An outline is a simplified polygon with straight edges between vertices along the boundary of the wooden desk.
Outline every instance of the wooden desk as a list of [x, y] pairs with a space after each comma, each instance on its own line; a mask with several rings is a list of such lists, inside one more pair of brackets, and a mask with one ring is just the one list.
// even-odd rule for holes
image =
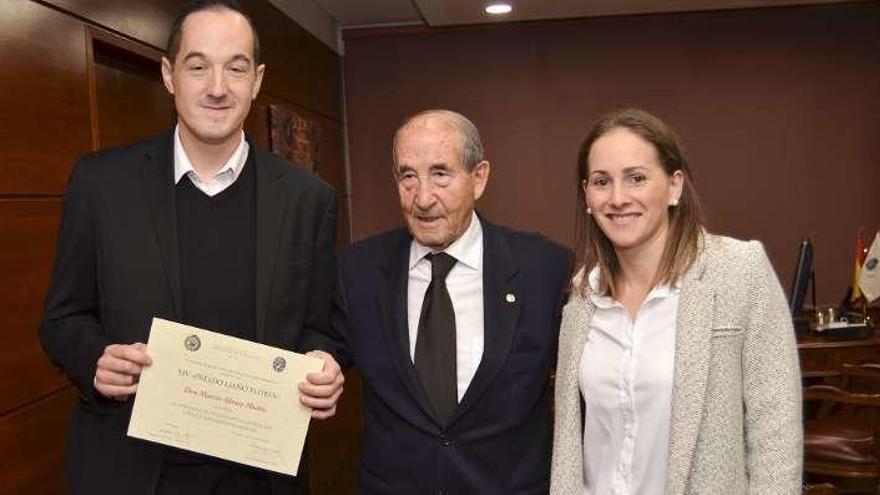
[[802, 374], [804, 378], [817, 378], [837, 376], [843, 363], [859, 364], [869, 362], [880, 363], [880, 338], [876, 334], [872, 338], [860, 340], [834, 342], [825, 340], [820, 337], [808, 335], [798, 337], [797, 341]]

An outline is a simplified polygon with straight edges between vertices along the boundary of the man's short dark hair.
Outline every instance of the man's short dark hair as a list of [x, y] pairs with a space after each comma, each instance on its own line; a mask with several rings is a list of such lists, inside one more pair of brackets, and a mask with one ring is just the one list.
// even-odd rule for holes
[[194, 13], [202, 11], [227, 9], [241, 14], [248, 22], [251, 28], [253, 41], [253, 50], [254, 68], [261, 63], [259, 38], [253, 21], [237, 0], [190, 0], [183, 8], [174, 22], [166, 46], [166, 58], [173, 64], [180, 48], [180, 42], [183, 24], [188, 16]]

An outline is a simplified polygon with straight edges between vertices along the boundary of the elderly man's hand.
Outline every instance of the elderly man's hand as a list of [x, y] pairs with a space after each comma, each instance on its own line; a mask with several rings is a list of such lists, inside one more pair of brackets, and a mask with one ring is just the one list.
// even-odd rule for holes
[[326, 419], [335, 415], [337, 402], [343, 391], [344, 376], [339, 365], [331, 355], [323, 351], [316, 350], [306, 353], [308, 355], [320, 358], [325, 362], [321, 372], [311, 373], [306, 376], [306, 381], [299, 384], [300, 398], [301, 403], [313, 409], [312, 417], [318, 419]]
[[133, 344], [112, 344], [107, 346], [98, 361], [95, 376], [93, 382], [95, 388], [102, 396], [120, 401], [128, 400], [136, 391], [140, 375], [144, 367], [152, 364], [152, 360], [146, 351], [146, 345], [141, 343]]

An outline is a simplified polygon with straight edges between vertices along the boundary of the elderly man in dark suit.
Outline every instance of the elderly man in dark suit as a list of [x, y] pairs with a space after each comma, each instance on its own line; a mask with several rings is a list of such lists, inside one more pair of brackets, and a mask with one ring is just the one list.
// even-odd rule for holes
[[152, 317], [161, 317], [292, 350], [309, 351], [324, 360], [324, 371], [310, 375], [300, 386], [301, 401], [314, 409], [313, 418], [332, 416], [344, 381], [333, 357], [317, 349], [327, 348], [335, 249], [336, 197], [333, 189], [314, 176], [250, 144], [241, 126], [260, 87], [263, 74], [256, 31], [235, 1], [192, 1], [175, 23], [162, 66], [163, 82], [174, 98], [178, 116], [177, 127], [159, 137], [85, 157], [74, 166], [65, 200], [53, 279], [39, 332], [46, 351], [81, 391], [69, 437], [69, 471], [73, 492], [78, 494], [295, 493], [304, 488], [299, 478], [286, 477], [128, 438], [126, 432], [141, 370], [152, 363], [145, 346]]
[[569, 251], [539, 235], [517, 232], [491, 223], [475, 213], [474, 206], [485, 190], [490, 172], [476, 127], [465, 117], [449, 110], [432, 110], [410, 117], [394, 136], [394, 172], [406, 226], [359, 242], [340, 253], [333, 326], [343, 344], [338, 351], [342, 365], [357, 367], [363, 376], [365, 426], [358, 484], [360, 493], [405, 494], [540, 494], [548, 491], [550, 453], [549, 376], [555, 360], [561, 303], [568, 278]]

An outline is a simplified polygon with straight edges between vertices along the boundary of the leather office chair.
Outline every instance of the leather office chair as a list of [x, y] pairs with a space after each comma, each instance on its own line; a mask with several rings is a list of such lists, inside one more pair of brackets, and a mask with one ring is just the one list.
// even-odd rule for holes
[[816, 485], [805, 485], [802, 491], [803, 495], [838, 495], [839, 493], [836, 487], [828, 483], [824, 483]]
[[877, 493], [877, 483], [880, 478], [880, 410], [880, 364], [865, 364], [857, 365], [843, 364], [839, 385], [822, 384], [809, 386], [804, 389], [804, 401], [819, 402], [815, 417], [804, 421], [804, 473], [826, 477], [871, 480], [870, 492]]

